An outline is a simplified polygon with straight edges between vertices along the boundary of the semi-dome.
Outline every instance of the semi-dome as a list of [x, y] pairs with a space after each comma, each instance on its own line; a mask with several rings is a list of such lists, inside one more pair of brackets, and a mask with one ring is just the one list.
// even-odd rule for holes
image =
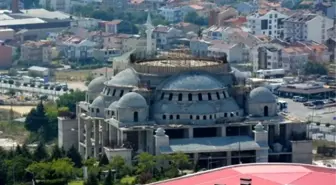
[[104, 100], [102, 96], [99, 96], [95, 99], [94, 100], [90, 105], [90, 107], [101, 108], [105, 108], [105, 105]]
[[105, 76], [100, 76], [96, 78], [91, 81], [88, 86], [88, 91], [91, 92], [101, 92], [103, 90], [104, 86], [104, 82], [108, 80], [107, 79]]
[[134, 71], [133, 69], [129, 68], [126, 69], [120, 72], [116, 75], [110, 80], [107, 83], [107, 85], [114, 86], [119, 86], [130, 87], [138, 86], [140, 80], [138, 76]]
[[118, 107], [123, 108], [142, 108], [147, 107], [147, 103], [144, 97], [141, 95], [135, 92], [129, 92], [122, 96], [118, 102]]
[[196, 91], [209, 90], [220, 89], [224, 88], [224, 85], [217, 79], [209, 74], [201, 72], [197, 72], [195, 73], [184, 73], [173, 77], [164, 82], [164, 83], [160, 89], [165, 90], [172, 90], [191, 91]]
[[276, 98], [269, 89], [268, 89], [264, 87], [259, 87], [252, 90], [249, 95], [249, 102], [252, 103], [274, 103], [276, 102]]
[[115, 109], [117, 107], [118, 103], [118, 101], [116, 101], [112, 102], [109, 106], [108, 109]]

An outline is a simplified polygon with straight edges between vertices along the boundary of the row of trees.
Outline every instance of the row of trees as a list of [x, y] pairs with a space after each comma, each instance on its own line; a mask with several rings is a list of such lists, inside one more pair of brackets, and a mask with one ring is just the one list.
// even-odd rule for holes
[[[33, 179], [42, 185], [63, 185], [75, 179], [83, 178], [83, 171], [81, 167], [86, 166], [89, 172], [88, 178], [85, 182], [86, 185], [98, 185], [102, 183], [105, 185], [131, 185], [139, 183], [142, 184], [175, 177], [182, 175], [181, 171], [190, 168], [191, 164], [188, 159], [188, 156], [182, 153], [178, 153], [170, 155], [164, 155], [154, 156], [148, 153], [141, 153], [134, 158], [132, 165], [127, 163], [121, 156], [114, 156], [110, 162], [104, 154], [99, 160], [92, 158], [83, 161], [77, 150], [73, 147], [66, 151], [54, 145], [49, 151], [41, 141], [35, 150], [29, 150], [27, 145], [19, 146], [12, 150], [8, 151], [0, 148], [0, 184], [12, 185], [13, 184], [29, 184]], [[104, 178], [102, 174], [108, 172], [107, 176]]]
[[25, 122], [25, 128], [32, 133], [33, 138], [31, 136], [32, 141], [30, 142], [39, 141], [49, 141], [57, 137], [58, 126], [58, 122], [57, 118], [58, 116], [69, 117], [74, 117], [76, 110], [76, 104], [77, 102], [85, 100], [85, 92], [79, 91], [75, 91], [70, 93], [60, 96], [58, 100], [56, 101], [56, 105], [52, 103], [43, 104], [42, 100], [35, 108], [34, 108], [28, 113]]

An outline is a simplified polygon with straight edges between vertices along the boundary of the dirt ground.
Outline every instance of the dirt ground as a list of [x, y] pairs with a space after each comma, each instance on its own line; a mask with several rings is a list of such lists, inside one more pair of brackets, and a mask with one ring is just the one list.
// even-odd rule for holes
[[77, 81], [79, 82], [69, 81], [71, 82], [67, 82], [68, 87], [76, 90], [77, 89], [81, 90], [82, 91], [86, 91], [87, 89], [87, 87], [84, 82]]
[[69, 70], [65, 70], [63, 71], [56, 71], [55, 73], [56, 81], [67, 81], [65, 82], [74, 81], [82, 81], [86, 80], [87, 76], [89, 75], [92, 70], [75, 70], [67, 71]]
[[[29, 113], [31, 109], [37, 107], [35, 106], [12, 106], [14, 112], [16, 112], [22, 115], [25, 114]], [[11, 106], [7, 105], [2, 105], [1, 104], [0, 109], [4, 109], [9, 110], [11, 109]]]

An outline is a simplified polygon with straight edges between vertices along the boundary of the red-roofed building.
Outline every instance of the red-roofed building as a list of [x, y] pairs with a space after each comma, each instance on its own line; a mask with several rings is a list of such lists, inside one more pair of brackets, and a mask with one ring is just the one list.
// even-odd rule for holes
[[225, 185], [241, 185], [248, 181], [250, 185], [323, 185], [332, 185], [336, 184], [336, 169], [303, 164], [289, 163], [261, 163], [257, 164], [244, 164], [225, 167], [181, 177], [150, 184], [153, 185], [214, 185], [218, 184]]

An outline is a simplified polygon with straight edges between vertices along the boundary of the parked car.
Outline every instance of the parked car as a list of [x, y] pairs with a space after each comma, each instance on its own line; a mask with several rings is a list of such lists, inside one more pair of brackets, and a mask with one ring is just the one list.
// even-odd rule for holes
[[309, 107], [313, 106], [315, 105], [311, 102], [306, 102], [304, 103], [303, 104], [303, 105]]
[[298, 102], [306, 102], [309, 100], [307, 98], [300, 96], [294, 96], [293, 99], [293, 101]]

